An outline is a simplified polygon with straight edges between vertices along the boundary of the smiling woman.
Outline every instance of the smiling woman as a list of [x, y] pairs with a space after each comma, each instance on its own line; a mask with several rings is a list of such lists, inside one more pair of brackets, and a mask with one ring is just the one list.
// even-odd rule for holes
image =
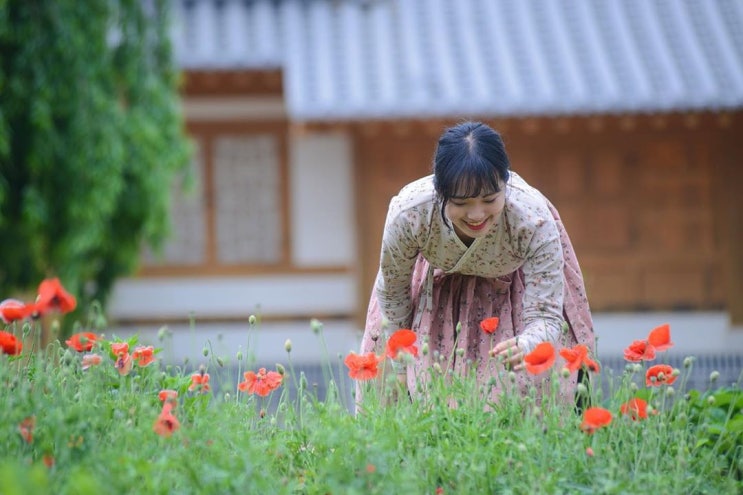
[[[361, 352], [379, 351], [384, 341], [380, 336], [400, 328], [411, 329], [429, 350], [407, 365], [397, 362], [398, 379], [414, 392], [431, 366], [447, 366], [459, 375], [474, 371], [480, 383], [487, 386], [486, 401], [497, 401], [501, 393], [497, 378], [504, 369], [512, 369], [523, 394], [532, 386], [547, 386], [553, 377], [526, 372], [524, 358], [545, 342], [570, 347], [580, 344], [593, 351], [593, 327], [581, 272], [570, 241], [554, 206], [540, 193], [511, 170], [504, 144], [498, 132], [479, 122], [465, 122], [447, 129], [439, 139], [434, 158], [433, 174], [406, 185], [390, 203], [383, 236], [379, 270], [368, 311]], [[577, 380], [574, 375], [559, 381], [563, 399], [572, 399]], [[498, 329], [492, 333], [481, 331], [480, 322], [498, 317]]]

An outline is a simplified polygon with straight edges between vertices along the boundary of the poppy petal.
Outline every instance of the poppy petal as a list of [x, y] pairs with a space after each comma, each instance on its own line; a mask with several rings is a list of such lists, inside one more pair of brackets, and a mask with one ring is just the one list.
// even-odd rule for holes
[[657, 327], [650, 331], [647, 341], [651, 345], [658, 351], [663, 351], [668, 349], [673, 346], [673, 342], [670, 339], [670, 325], [666, 323]]

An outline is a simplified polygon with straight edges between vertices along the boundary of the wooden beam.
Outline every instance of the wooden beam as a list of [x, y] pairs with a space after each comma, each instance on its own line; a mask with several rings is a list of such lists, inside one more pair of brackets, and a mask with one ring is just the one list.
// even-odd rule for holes
[[718, 281], [724, 286], [731, 325], [739, 327], [743, 325], [743, 197], [740, 188], [743, 183], [743, 169], [741, 161], [740, 147], [739, 137], [743, 131], [743, 114], [737, 113], [733, 115], [722, 115], [718, 121], [719, 127], [723, 129], [719, 145], [710, 154], [715, 163], [715, 188], [717, 192], [715, 204], [715, 227], [722, 249], [722, 280]]

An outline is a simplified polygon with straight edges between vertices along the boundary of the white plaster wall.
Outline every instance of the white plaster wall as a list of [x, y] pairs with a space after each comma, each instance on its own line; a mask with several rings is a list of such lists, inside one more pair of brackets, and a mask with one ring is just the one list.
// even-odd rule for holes
[[247, 318], [251, 314], [297, 317], [318, 314], [351, 314], [355, 309], [355, 280], [349, 274], [307, 274], [224, 278], [214, 277], [143, 278], [129, 278], [118, 281], [114, 289], [107, 312], [113, 319], [164, 319], [183, 320], [193, 314], [195, 318]]
[[298, 267], [352, 265], [355, 261], [355, 216], [353, 192], [352, 146], [350, 138], [342, 133], [297, 133], [292, 135], [290, 143], [291, 232], [293, 261]]

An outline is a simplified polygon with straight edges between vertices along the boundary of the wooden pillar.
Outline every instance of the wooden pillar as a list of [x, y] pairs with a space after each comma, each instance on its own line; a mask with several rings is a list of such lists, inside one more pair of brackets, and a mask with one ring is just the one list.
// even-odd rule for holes
[[716, 175], [715, 179], [717, 192], [716, 211], [716, 227], [723, 249], [722, 272], [728, 312], [733, 326], [743, 326], [743, 189], [743, 157], [740, 151], [740, 132], [743, 132], [742, 113], [735, 113], [735, 122], [725, 127], [721, 144], [714, 154]]

